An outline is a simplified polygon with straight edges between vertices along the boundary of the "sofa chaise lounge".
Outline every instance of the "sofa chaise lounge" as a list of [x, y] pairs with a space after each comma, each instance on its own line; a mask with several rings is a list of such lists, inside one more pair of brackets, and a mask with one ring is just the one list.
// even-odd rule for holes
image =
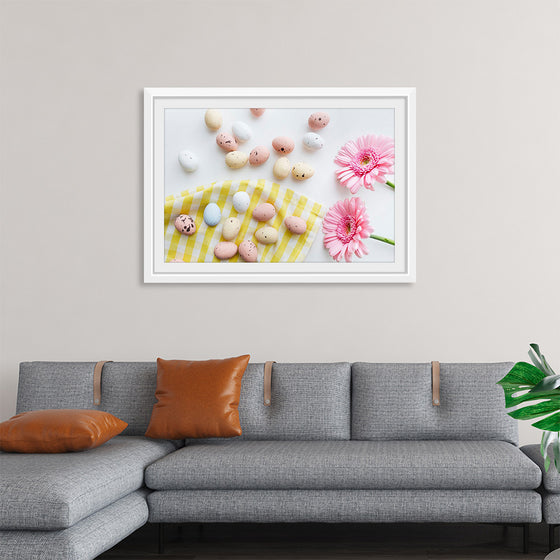
[[82, 560], [94, 558], [146, 523], [281, 522], [349, 522], [372, 523], [415, 522], [468, 522], [524, 525], [525, 550], [528, 524], [541, 522], [541, 468], [518, 448], [517, 423], [504, 412], [502, 390], [496, 383], [513, 364], [440, 364], [439, 399], [435, 399], [431, 364], [317, 363], [313, 364], [275, 364], [272, 371], [270, 407], [264, 404], [263, 364], [250, 363], [243, 377], [239, 410], [243, 436], [229, 439], [170, 441], [148, 439], [144, 436], [155, 400], [156, 363], [107, 362], [103, 369], [100, 405], [93, 405], [93, 362], [28, 362], [20, 365], [17, 412], [55, 408], [97, 408], [111, 413], [129, 424], [124, 432], [98, 448], [78, 453], [51, 454], [0, 453], [0, 558]]

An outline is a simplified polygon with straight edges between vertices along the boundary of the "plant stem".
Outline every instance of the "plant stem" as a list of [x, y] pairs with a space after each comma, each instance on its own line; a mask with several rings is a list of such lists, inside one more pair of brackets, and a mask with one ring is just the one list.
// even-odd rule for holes
[[370, 238], [395, 246], [395, 241], [388, 238], [383, 237], [372, 234], [371, 233]]
[[395, 189], [395, 185], [391, 182], [387, 180], [386, 183], [386, 185], [393, 189]]

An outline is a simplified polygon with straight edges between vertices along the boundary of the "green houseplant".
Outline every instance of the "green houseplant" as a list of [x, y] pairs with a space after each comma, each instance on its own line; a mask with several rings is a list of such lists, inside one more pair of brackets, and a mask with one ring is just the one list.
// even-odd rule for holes
[[541, 442], [541, 453], [545, 459], [545, 468], [547, 472], [553, 460], [556, 468], [560, 473], [560, 375], [555, 374], [537, 345], [532, 343], [528, 354], [533, 364], [525, 362], [517, 362], [506, 376], [497, 383], [503, 387], [505, 395], [505, 404], [507, 414], [513, 418], [520, 420], [540, 419], [531, 425], [543, 431]]

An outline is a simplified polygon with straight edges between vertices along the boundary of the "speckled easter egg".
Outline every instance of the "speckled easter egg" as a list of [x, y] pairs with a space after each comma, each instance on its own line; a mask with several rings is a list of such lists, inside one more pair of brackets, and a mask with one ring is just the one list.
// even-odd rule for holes
[[299, 235], [304, 234], [307, 228], [306, 221], [300, 217], [294, 216], [289, 216], [285, 218], [284, 223], [287, 229], [292, 233]]
[[175, 223], [175, 228], [182, 234], [189, 235], [187, 236], [193, 235], [196, 231], [196, 225], [193, 218], [190, 216], [185, 214], [181, 214], [176, 218]]
[[208, 226], [213, 227], [217, 225], [220, 221], [221, 217], [221, 211], [216, 203], [209, 203], [204, 210], [203, 217], [204, 221]]
[[246, 212], [249, 207], [250, 203], [250, 196], [244, 191], [237, 191], [233, 196], [233, 207], [238, 213], [242, 213]]
[[238, 142], [242, 143], [247, 141], [251, 138], [252, 134], [251, 128], [245, 123], [241, 121], [237, 121], [233, 123], [232, 128], [233, 135], [237, 140]]
[[292, 174], [295, 179], [301, 181], [307, 180], [313, 176], [314, 172], [313, 167], [308, 164], [304, 162], [299, 162], [294, 165], [292, 170]]
[[329, 124], [330, 118], [327, 112], [316, 112], [311, 114], [308, 120], [308, 126], [313, 130], [317, 130], [321, 129], [325, 127]]
[[265, 109], [263, 108], [251, 108], [250, 111], [255, 117], [259, 117], [263, 115], [265, 111]]
[[273, 173], [276, 178], [281, 180], [286, 178], [289, 174], [292, 168], [290, 161], [287, 157], [280, 157], [275, 163], [273, 169]]
[[252, 150], [249, 157], [249, 161], [250, 165], [254, 166], [258, 166], [263, 164], [269, 159], [270, 153], [268, 149], [264, 146], [258, 146]]
[[290, 154], [294, 149], [295, 145], [294, 141], [290, 138], [285, 136], [281, 136], [273, 139], [272, 144], [273, 147], [276, 152], [282, 155]]
[[218, 130], [222, 125], [223, 119], [222, 115], [220, 111], [216, 109], [208, 109], [206, 112], [204, 117], [206, 126], [211, 130]]
[[257, 262], [258, 252], [257, 247], [252, 241], [244, 240], [239, 246], [238, 252], [241, 257], [245, 262]]
[[216, 142], [220, 148], [227, 152], [235, 151], [238, 147], [238, 143], [233, 136], [227, 133], [219, 133], [216, 138]]
[[276, 215], [276, 209], [272, 204], [268, 203], [262, 203], [257, 206], [253, 211], [252, 215], [255, 220], [263, 222], [269, 220]]
[[187, 150], [182, 150], [178, 156], [178, 160], [183, 169], [188, 172], [191, 173], [197, 170], [199, 164], [199, 160], [197, 156], [191, 152]]
[[274, 228], [270, 226], [266, 226], [259, 229], [255, 232], [255, 236], [258, 241], [263, 244], [273, 244], [277, 242], [278, 238], [278, 231]]
[[218, 242], [214, 249], [214, 254], [217, 258], [221, 260], [225, 260], [231, 258], [237, 254], [238, 247], [235, 243], [228, 241]]
[[222, 230], [222, 237], [226, 240], [230, 241], [236, 238], [239, 232], [241, 227], [241, 223], [239, 219], [235, 217], [231, 217], [226, 219], [223, 225]]
[[249, 157], [246, 153], [241, 151], [236, 150], [228, 153], [225, 158], [226, 163], [230, 168], [235, 169], [239, 169], [243, 167], [248, 161]]
[[324, 141], [321, 136], [313, 132], [309, 132], [304, 135], [303, 140], [303, 144], [305, 148], [312, 151], [316, 151], [322, 149], [324, 145]]

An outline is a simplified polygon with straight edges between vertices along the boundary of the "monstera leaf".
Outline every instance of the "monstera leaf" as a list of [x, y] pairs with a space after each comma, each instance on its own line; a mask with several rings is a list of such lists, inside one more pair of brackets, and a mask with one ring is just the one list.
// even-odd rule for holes
[[532, 364], [521, 362], [516, 363], [506, 376], [497, 383], [503, 387], [505, 395], [505, 403], [507, 414], [516, 419], [526, 420], [542, 418], [531, 425], [544, 431], [541, 442], [541, 453], [545, 459], [545, 467], [547, 471], [551, 463], [551, 451], [556, 469], [560, 472], [560, 375], [556, 375], [541, 352], [538, 344], [531, 344], [529, 354]]

